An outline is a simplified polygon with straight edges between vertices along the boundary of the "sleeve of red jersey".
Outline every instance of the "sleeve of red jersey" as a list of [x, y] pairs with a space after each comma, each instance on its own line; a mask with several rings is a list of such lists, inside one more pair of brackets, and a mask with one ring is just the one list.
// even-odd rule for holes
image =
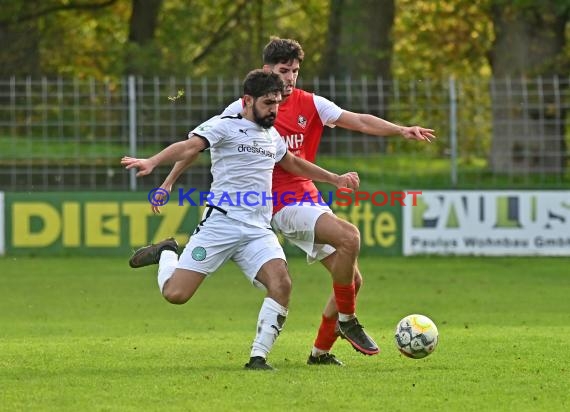
[[327, 126], [331, 127], [335, 127], [335, 123], [343, 112], [343, 109], [341, 108], [333, 102], [323, 97], [313, 94], [313, 100], [318, 113], [322, 123]]

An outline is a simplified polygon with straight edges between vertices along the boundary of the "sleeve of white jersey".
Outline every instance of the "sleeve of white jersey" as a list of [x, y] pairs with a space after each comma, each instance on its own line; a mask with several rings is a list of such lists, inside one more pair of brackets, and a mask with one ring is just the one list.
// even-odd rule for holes
[[222, 113], [221, 116], [235, 115], [241, 113], [243, 110], [243, 103], [241, 98], [237, 100], [228, 105]]
[[220, 116], [218, 115], [208, 120], [189, 132], [188, 136], [189, 138], [193, 135], [197, 135], [202, 137], [206, 139], [209, 143], [209, 147], [213, 147], [221, 142], [224, 137], [225, 137], [226, 133], [224, 133], [224, 123], [220, 121]]
[[323, 97], [314, 94], [313, 97], [314, 103], [320, 118], [323, 124], [332, 128], [335, 127], [334, 121], [336, 122], [344, 110], [333, 102]]

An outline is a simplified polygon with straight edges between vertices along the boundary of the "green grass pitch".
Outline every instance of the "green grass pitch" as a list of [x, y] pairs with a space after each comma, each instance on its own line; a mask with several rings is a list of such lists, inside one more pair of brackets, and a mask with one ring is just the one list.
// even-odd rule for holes
[[[344, 368], [305, 365], [331, 284], [323, 267], [306, 265], [303, 259], [291, 259], [290, 264], [294, 287], [288, 320], [269, 359], [277, 372], [244, 371], [263, 293], [251, 287], [233, 264], [228, 264], [207, 281], [189, 304], [177, 306], [166, 303], [157, 291], [155, 268], [129, 269], [125, 258], [0, 258], [0, 411], [328, 411], [565, 411], [570, 410], [569, 390], [570, 370], [570, 258], [416, 258], [364, 258], [359, 261], [366, 281], [358, 300], [358, 317], [379, 344], [383, 352], [371, 358], [360, 355], [339, 339], [332, 351], [347, 364]], [[435, 352], [421, 361], [401, 357], [393, 343], [393, 331], [398, 320], [411, 312], [429, 315], [438, 325], [441, 340]]]

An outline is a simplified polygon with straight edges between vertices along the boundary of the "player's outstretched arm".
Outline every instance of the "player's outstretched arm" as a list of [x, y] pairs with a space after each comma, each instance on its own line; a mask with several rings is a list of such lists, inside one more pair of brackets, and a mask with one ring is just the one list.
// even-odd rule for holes
[[200, 151], [204, 150], [207, 146], [206, 140], [201, 138], [189, 138], [189, 139], [172, 144], [157, 154], [147, 159], [134, 158], [126, 156], [121, 159], [121, 163], [126, 169], [130, 169], [134, 168], [138, 169], [137, 177], [148, 175], [158, 166], [162, 164], [171, 164], [180, 161], [191, 159], [192, 163], [196, 158]]
[[381, 118], [368, 114], [356, 113], [344, 110], [340, 116], [334, 124], [337, 126], [347, 129], [361, 132], [366, 134], [384, 137], [387, 136], [400, 135], [406, 139], [413, 140], [420, 140], [429, 142], [436, 137], [433, 129], [429, 129], [418, 126], [401, 126], [387, 121]]
[[357, 172], [350, 172], [340, 175], [333, 173], [314, 164], [287, 152], [285, 156], [278, 163], [283, 169], [292, 174], [305, 177], [312, 180], [331, 184], [339, 188], [349, 188], [353, 190], [358, 189], [360, 181]]

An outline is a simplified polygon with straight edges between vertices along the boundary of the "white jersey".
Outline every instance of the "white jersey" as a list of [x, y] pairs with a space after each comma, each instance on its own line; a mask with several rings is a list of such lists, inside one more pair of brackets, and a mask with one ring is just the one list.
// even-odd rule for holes
[[208, 204], [217, 206], [227, 211], [227, 216], [242, 222], [258, 227], [269, 228], [272, 214], [272, 174], [275, 163], [280, 161], [287, 152], [287, 147], [274, 127], [266, 129], [240, 115], [233, 116], [216, 116], [205, 122], [190, 132], [189, 137], [194, 134], [205, 138], [209, 143], [212, 164], [211, 169], [213, 180], [207, 200]]

